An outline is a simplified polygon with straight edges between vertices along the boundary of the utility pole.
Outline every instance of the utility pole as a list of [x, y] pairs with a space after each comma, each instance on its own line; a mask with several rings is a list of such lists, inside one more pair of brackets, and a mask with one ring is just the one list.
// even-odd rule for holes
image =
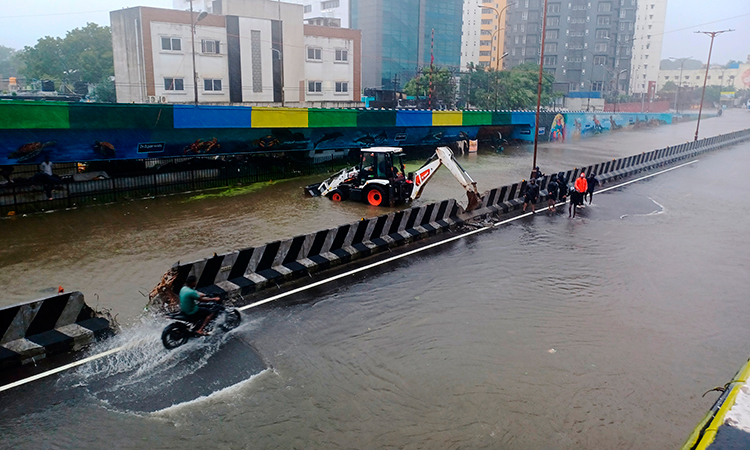
[[278, 9], [279, 31], [280, 42], [278, 51], [280, 64], [281, 90], [281, 108], [285, 107], [285, 81], [284, 76], [283, 39], [283, 23], [281, 15], [281, 0], [278, 0]]
[[434, 27], [431, 33], [431, 61], [430, 68], [429, 91], [429, 109], [432, 110], [434, 105], [433, 106], [434, 88], [434, 79], [433, 81], [434, 75]]
[[536, 116], [535, 124], [534, 147], [532, 170], [536, 167], [537, 163], [538, 137], [539, 135], [540, 110], [541, 104], [541, 98], [543, 86], [543, 75], [546, 31], [546, 20], [547, 16], [548, 0], [544, 0], [543, 12], [541, 30], [542, 37], [541, 39], [541, 43], [538, 85]]
[[731, 29], [719, 31], [712, 32], [708, 32], [696, 31], [696, 33], [700, 33], [705, 34], [711, 37], [710, 49], [709, 50], [708, 60], [706, 66], [706, 71], [704, 77], [704, 83], [702, 93], [700, 106], [699, 111], [699, 115], [695, 134], [694, 141], [697, 141], [699, 136], [699, 130], [704, 99], [707, 83], [707, 81], [714, 40], [717, 35], [733, 31], [735, 31]]
[[679, 58], [670, 57], [669, 60], [681, 61], [680, 68], [680, 74], [676, 92], [675, 96], [674, 107], [676, 113], [679, 113], [678, 106], [678, 100], [681, 87], [681, 83], [683, 71], [684, 64], [686, 60], [692, 59], [692, 55], [691, 57]]
[[190, 0], [191, 30], [191, 49], [193, 72], [194, 96], [194, 103], [197, 107], [198, 103], [198, 80], [196, 64], [195, 49], [195, 43], [196, 21], [194, 17], [193, 0]]

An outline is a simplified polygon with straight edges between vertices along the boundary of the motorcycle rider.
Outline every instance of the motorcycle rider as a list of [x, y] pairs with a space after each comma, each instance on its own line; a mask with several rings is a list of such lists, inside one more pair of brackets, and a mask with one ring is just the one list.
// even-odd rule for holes
[[191, 322], [198, 323], [203, 320], [202, 324], [196, 332], [197, 334], [205, 336], [206, 334], [203, 330], [208, 323], [213, 319], [215, 313], [210, 307], [201, 305], [199, 302], [219, 302], [220, 298], [216, 297], [210, 298], [204, 294], [199, 292], [195, 289], [197, 285], [197, 278], [191, 275], [187, 279], [179, 294], [181, 312], [187, 316]]

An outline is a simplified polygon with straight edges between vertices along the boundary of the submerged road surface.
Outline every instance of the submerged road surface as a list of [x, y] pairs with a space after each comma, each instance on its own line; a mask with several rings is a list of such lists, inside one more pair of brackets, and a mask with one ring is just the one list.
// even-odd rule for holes
[[[0, 394], [0, 426], [3, 447], [25, 449], [60, 447], [88, 449], [111, 448], [447, 448], [662, 449], [679, 447], [718, 394], [700, 395], [709, 388], [726, 383], [750, 351], [749, 305], [746, 286], [750, 268], [750, 240], [747, 223], [750, 199], [742, 182], [750, 171], [750, 143], [702, 156], [697, 163], [599, 195], [573, 221], [564, 214], [540, 213], [393, 265], [388, 271], [356, 277], [297, 298], [303, 303], [251, 313], [233, 338], [254, 346], [273, 368], [255, 375], [255, 366], [246, 363], [249, 354], [228, 343], [209, 350], [222, 355], [214, 365], [187, 352], [171, 357], [158, 347], [158, 324], [141, 324], [128, 331], [146, 352], [126, 353], [100, 371], [87, 367]], [[148, 405], [111, 402], [104, 392], [124, 390], [133, 397], [154, 395], [144, 379], [159, 371], [157, 361], [169, 367], [162, 375], [176, 385], [245, 379], [208, 396], [149, 413]], [[135, 368], [142, 360], [144, 368], [121, 382], [118, 367]]]
[[[321, 180], [322, 175], [301, 179], [282, 181], [250, 194], [233, 197], [212, 197], [194, 200], [189, 196], [178, 196], [22, 217], [0, 221], [0, 284], [4, 287], [0, 307], [42, 297], [53, 292], [61, 285], [68, 290], [82, 290], [89, 303], [112, 309], [122, 324], [138, 316], [146, 302], [144, 295], [158, 282], [164, 272], [178, 260], [186, 261], [299, 235], [381, 214], [388, 210], [352, 203], [337, 204], [323, 198], [310, 199], [303, 196], [302, 186]], [[586, 139], [540, 146], [539, 163], [544, 172], [550, 173], [677, 144], [692, 140], [696, 122], [685, 123], [637, 131], [622, 131]], [[519, 181], [530, 173], [532, 147], [507, 148], [502, 154], [491, 152], [462, 158], [461, 163], [478, 182], [481, 191]], [[465, 194], [448, 171], [440, 171], [426, 189], [420, 203], [455, 198], [465, 202]], [[749, 111], [731, 110], [723, 117], [702, 121], [702, 136], [712, 136], [750, 127]]]

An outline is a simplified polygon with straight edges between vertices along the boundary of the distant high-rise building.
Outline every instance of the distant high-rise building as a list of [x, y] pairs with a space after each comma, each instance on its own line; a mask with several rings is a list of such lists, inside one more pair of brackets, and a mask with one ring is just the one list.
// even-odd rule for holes
[[345, 28], [349, 28], [350, 0], [303, 0], [304, 10], [304, 18], [306, 23], [323, 26], [337, 26]]
[[[548, 0], [544, 65], [547, 72], [554, 74], [556, 83], [567, 84], [570, 91], [618, 91], [624, 94], [629, 84], [632, 39], [636, 12], [636, 0], [569, 0], [565, 2]], [[539, 63], [541, 46], [542, 0], [516, 0], [516, 4], [508, 8], [505, 29], [505, 51], [510, 55], [504, 59], [505, 66], [509, 68], [526, 62]]]
[[[667, 0], [638, 0], [635, 27], [635, 32], [633, 37], [630, 88], [631, 94], [644, 94], [653, 93], [658, 81], [667, 6]], [[633, 2], [636, 0], [622, 0], [628, 2]], [[685, 55], [673, 55], [677, 58]]]
[[[507, 0], [464, 0], [462, 38], [461, 67], [466, 68], [469, 63], [479, 66], [498, 68], [502, 68], [500, 61], [504, 52], [504, 38], [505, 34], [502, 30], [505, 20], [503, 8], [507, 5]], [[497, 12], [503, 12], [503, 17], [499, 18]]]
[[458, 71], [461, 63], [461, 40], [463, 5], [463, 0], [351, 0], [351, 28], [362, 30], [363, 74], [363, 83], [364, 87], [391, 89], [395, 87], [403, 87], [406, 82], [415, 76], [420, 69], [429, 66], [431, 62], [431, 37], [434, 29], [434, 62], [436, 66], [449, 68]]

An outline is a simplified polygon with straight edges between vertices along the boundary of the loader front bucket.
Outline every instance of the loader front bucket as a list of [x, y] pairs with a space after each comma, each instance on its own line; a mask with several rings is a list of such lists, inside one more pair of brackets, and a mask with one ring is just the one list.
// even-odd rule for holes
[[477, 194], [471, 191], [467, 191], [468, 203], [468, 204], [465, 210], [467, 212], [473, 211], [475, 209], [480, 205], [481, 201], [481, 197]]
[[305, 187], [304, 192], [305, 190], [305, 194], [311, 197], [316, 197], [321, 195], [319, 188], [320, 184], [313, 184]]

